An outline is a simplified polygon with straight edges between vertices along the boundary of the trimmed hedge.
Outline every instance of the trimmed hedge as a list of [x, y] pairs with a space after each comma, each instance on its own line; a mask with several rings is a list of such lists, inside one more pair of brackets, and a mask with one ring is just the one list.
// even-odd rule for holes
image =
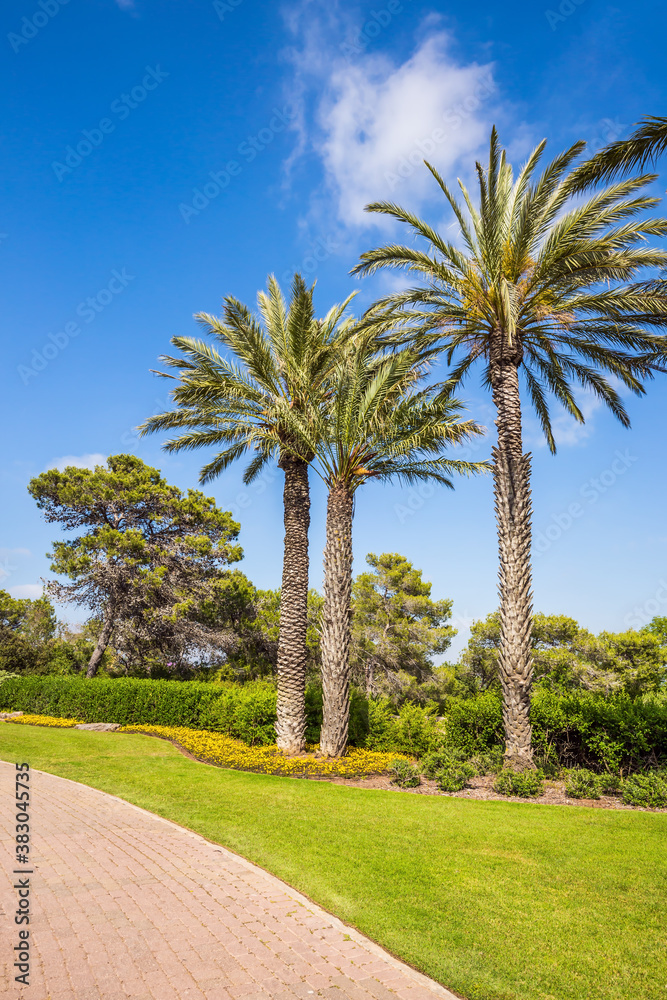
[[[124, 725], [154, 725], [198, 729], [224, 733], [251, 745], [270, 745], [275, 743], [276, 688], [267, 681], [209, 683], [169, 680], [154, 680], [130, 678], [73, 678], [46, 676], [24, 676], [15, 678], [9, 677], [0, 683], [0, 711], [16, 710], [59, 718], [77, 718], [87, 722], [112, 722]], [[350, 741], [357, 746], [365, 746], [368, 729], [368, 702], [357, 690], [351, 694]], [[322, 719], [322, 689], [317, 684], [308, 686], [306, 693], [307, 740], [318, 743]]]
[[138, 724], [186, 727], [224, 732], [252, 744], [276, 742], [273, 730], [276, 696], [275, 687], [265, 682], [250, 682], [244, 685], [123, 678], [112, 679], [100, 678], [91, 679], [44, 676], [27, 676], [15, 679], [7, 679], [0, 683], [0, 711], [15, 710], [63, 718], [79, 718], [86, 722], [112, 722], [124, 725]]
[[[21, 710], [28, 713], [95, 722], [189, 727], [225, 733], [254, 746], [275, 743], [276, 691], [269, 681], [210, 683], [125, 678], [93, 679], [44, 676], [7, 677], [0, 682], [0, 711]], [[626, 772], [667, 761], [667, 697], [660, 695], [633, 699], [622, 694], [606, 698], [586, 692], [561, 694], [536, 690], [531, 713], [535, 749], [545, 768], [550, 763], [563, 767], [583, 766], [595, 771]], [[463, 760], [503, 746], [501, 701], [497, 695], [489, 692], [474, 698], [449, 698], [442, 718], [436, 718], [435, 709], [405, 703], [398, 714], [388, 701], [368, 699], [355, 689], [351, 694], [350, 743], [377, 751], [399, 752], [420, 757], [441, 748], [456, 750]], [[312, 743], [318, 742], [322, 708], [321, 688], [310, 684], [306, 692], [307, 738]]]

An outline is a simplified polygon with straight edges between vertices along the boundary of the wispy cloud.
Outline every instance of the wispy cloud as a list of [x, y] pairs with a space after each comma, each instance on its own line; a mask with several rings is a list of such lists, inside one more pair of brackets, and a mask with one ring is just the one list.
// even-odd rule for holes
[[[358, 31], [350, 33], [350, 18], [334, 6], [326, 11], [313, 0], [292, 10], [287, 23], [295, 35], [295, 46], [289, 53], [294, 69], [293, 90], [302, 110], [296, 126], [299, 143], [287, 166], [289, 172], [303, 155], [315, 153], [324, 169], [324, 185], [318, 196], [334, 202], [336, 213], [342, 224], [351, 228], [378, 223], [378, 217], [364, 213], [364, 206], [371, 201], [395, 198], [408, 177], [411, 206], [436, 193], [435, 183], [422, 163], [426, 158], [447, 175], [465, 158], [467, 163], [486, 141], [497, 104], [492, 64], [462, 63], [452, 55], [452, 38], [431, 21], [422, 30], [423, 39], [405, 61], [398, 62], [383, 54], [366, 54]], [[402, 30], [398, 21], [385, 27], [385, 33]]]
[[[551, 406], [551, 424], [557, 447], [570, 447], [584, 444], [595, 432], [595, 414], [603, 407], [603, 403], [598, 397], [588, 390], [582, 390], [574, 395], [585, 421], [582, 425], [556, 403]], [[526, 416], [525, 427], [526, 447], [533, 449], [545, 448], [547, 443], [533, 412], [529, 411]]]
[[134, 0], [115, 0], [117, 6], [124, 10], [129, 10], [134, 8], [135, 6]]
[[27, 598], [33, 600], [41, 597], [44, 589], [42, 584], [25, 584], [21, 585], [17, 585], [9, 588], [9, 592], [12, 597], [16, 599], [23, 599]]
[[94, 469], [96, 465], [105, 465], [107, 456], [100, 453], [92, 453], [78, 456], [70, 455], [54, 458], [48, 463], [43, 471], [47, 471], [51, 469], [55, 469], [62, 471], [69, 466], [80, 468]]

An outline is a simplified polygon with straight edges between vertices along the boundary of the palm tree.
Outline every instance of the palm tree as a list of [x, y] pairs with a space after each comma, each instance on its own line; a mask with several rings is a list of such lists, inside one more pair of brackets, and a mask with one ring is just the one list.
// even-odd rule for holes
[[396, 480], [408, 483], [431, 478], [451, 488], [450, 472], [470, 473], [488, 467], [483, 463], [470, 463], [446, 458], [443, 454], [448, 445], [455, 445], [484, 430], [472, 421], [458, 421], [461, 404], [451, 396], [450, 385], [435, 385], [417, 392], [416, 382], [424, 372], [425, 358], [408, 349], [383, 358], [372, 336], [358, 336], [354, 345], [340, 361], [331, 383], [335, 390], [316, 413], [297, 415], [295, 432], [314, 455], [313, 465], [328, 488], [324, 577], [324, 603], [321, 633], [323, 700], [323, 720], [319, 751], [327, 756], [339, 756], [346, 748], [349, 716], [352, 563], [352, 523], [356, 491], [369, 479]]
[[648, 116], [638, 123], [636, 130], [627, 138], [615, 141], [599, 151], [592, 158], [580, 165], [577, 171], [576, 187], [580, 189], [600, 183], [608, 181], [619, 174], [638, 169], [643, 169], [650, 163], [654, 163], [659, 156], [667, 150], [667, 117]]
[[287, 418], [321, 403], [322, 394], [328, 391], [330, 373], [354, 330], [354, 323], [343, 316], [352, 297], [331, 309], [322, 321], [314, 317], [313, 292], [297, 274], [293, 281], [289, 308], [273, 275], [268, 278], [268, 290], [258, 294], [259, 318], [233, 297], [225, 297], [222, 320], [202, 312], [195, 317], [207, 333], [213, 337], [233, 359], [223, 357], [215, 346], [191, 337], [174, 337], [171, 343], [181, 351], [181, 356], [160, 359], [169, 367], [179, 369], [180, 384], [171, 393], [178, 408], [149, 418], [142, 426], [142, 434], [176, 429], [184, 432], [163, 445], [169, 452], [213, 446], [222, 450], [201, 469], [200, 480], [207, 483], [248, 452], [254, 453], [243, 477], [246, 484], [255, 479], [270, 460], [276, 459], [284, 474], [284, 551], [277, 664], [277, 745], [288, 754], [305, 750], [305, 696], [308, 575], [308, 539], [310, 501], [307, 467], [312, 455], [297, 437], [296, 422]]
[[530, 455], [522, 452], [521, 382], [537, 414], [551, 452], [556, 452], [547, 397], [551, 394], [579, 423], [585, 420], [573, 394], [573, 382], [601, 399], [625, 427], [630, 421], [614, 380], [636, 394], [644, 393], [642, 381], [652, 374], [654, 358], [665, 351], [665, 339], [650, 331], [664, 321], [664, 308], [653, 290], [626, 283], [644, 269], [664, 266], [667, 254], [646, 245], [646, 238], [667, 233], [667, 221], [644, 214], [659, 200], [640, 192], [654, 175], [625, 179], [589, 197], [583, 204], [572, 204], [577, 172], [569, 170], [585, 145], [579, 142], [547, 164], [534, 180], [546, 143], [539, 144], [515, 179], [493, 128], [487, 169], [477, 163], [478, 205], [460, 183], [465, 206], [460, 205], [434, 167], [427, 164], [454, 214], [460, 240], [455, 245], [413, 214], [392, 203], [375, 203], [367, 208], [406, 223], [427, 247], [388, 245], [363, 254], [356, 273], [370, 274], [384, 267], [407, 269], [422, 279], [417, 286], [384, 298], [376, 306], [394, 312], [395, 322], [409, 324], [420, 343], [439, 345], [454, 368], [449, 376], [456, 387], [479, 360], [483, 365], [483, 384], [492, 391], [498, 436], [494, 455], [494, 484], [500, 565], [501, 640], [499, 661], [508, 765], [519, 769], [532, 766], [530, 704], [532, 675], [531, 634], [532, 617]]

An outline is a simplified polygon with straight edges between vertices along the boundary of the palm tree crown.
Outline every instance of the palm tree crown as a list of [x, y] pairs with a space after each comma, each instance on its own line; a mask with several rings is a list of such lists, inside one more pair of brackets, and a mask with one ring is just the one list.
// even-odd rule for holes
[[[354, 332], [354, 322], [344, 315], [353, 295], [331, 309], [322, 320], [314, 318], [313, 288], [307, 288], [300, 275], [295, 275], [289, 308], [273, 275], [268, 278], [268, 291], [258, 293], [259, 318], [231, 295], [224, 299], [223, 320], [206, 313], [197, 313], [196, 320], [236, 361], [222, 355], [216, 346], [193, 337], [174, 337], [171, 343], [183, 353], [180, 357], [165, 356], [161, 359], [166, 366], [180, 371], [180, 384], [171, 392], [177, 409], [150, 417], [142, 426], [143, 433], [177, 429], [185, 432], [164, 444], [165, 450], [173, 452], [204, 447], [219, 447], [218, 454], [201, 469], [200, 481], [208, 482], [249, 451], [255, 452], [243, 475], [246, 485], [258, 476], [269, 459], [291, 452], [305, 452], [298, 441], [289, 438], [295, 428], [288, 415], [293, 411], [303, 412], [320, 391], [326, 391], [327, 381], [341, 351]], [[164, 377], [175, 377], [159, 372]]]
[[420, 389], [418, 384], [427, 372], [427, 363], [423, 353], [407, 349], [392, 355], [382, 355], [372, 338], [360, 337], [340, 359], [332, 377], [332, 392], [317, 410], [308, 412], [307, 419], [298, 414], [292, 424], [309, 452], [313, 454], [313, 466], [329, 488], [342, 487], [352, 494], [369, 479], [394, 480], [408, 484], [425, 479], [432, 479], [452, 488], [451, 473], [470, 474], [486, 467], [483, 463], [473, 463], [452, 459], [444, 451], [485, 430], [476, 421], [459, 419], [463, 408], [461, 402], [452, 396], [452, 386], [446, 382]]
[[585, 420], [572, 394], [573, 381], [601, 398], [626, 427], [630, 423], [622, 401], [612, 382], [619, 380], [634, 393], [643, 393], [642, 379], [651, 373], [646, 359], [664, 347], [664, 339], [650, 331], [665, 321], [663, 301], [650, 290], [627, 284], [645, 269], [665, 266], [667, 252], [646, 246], [646, 238], [667, 233], [667, 219], [646, 217], [645, 211], [659, 203], [657, 198], [639, 193], [654, 176], [648, 175], [617, 182], [580, 205], [572, 204], [575, 172], [567, 172], [585, 145], [579, 142], [548, 164], [531, 184], [546, 143], [539, 144], [515, 180], [493, 129], [487, 171], [478, 164], [479, 208], [461, 184], [465, 208], [457, 201], [434, 167], [427, 164], [456, 216], [462, 245], [456, 246], [410, 212], [390, 203], [374, 203], [367, 210], [386, 214], [408, 224], [415, 235], [426, 240], [427, 249], [392, 244], [363, 254], [355, 273], [370, 274], [383, 267], [404, 268], [421, 276], [424, 284], [385, 298], [379, 305], [400, 310], [410, 309], [410, 324], [446, 349], [448, 361], [460, 356], [449, 378], [457, 384], [478, 360], [485, 364], [484, 383], [492, 384], [492, 356], [502, 330], [502, 350], [515, 355], [551, 451], [555, 450], [547, 397], [550, 392], [578, 422]]

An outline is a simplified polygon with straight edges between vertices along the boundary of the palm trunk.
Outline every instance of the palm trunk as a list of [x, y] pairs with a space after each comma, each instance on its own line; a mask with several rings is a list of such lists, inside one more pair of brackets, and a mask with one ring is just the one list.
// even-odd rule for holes
[[308, 532], [310, 520], [310, 503], [307, 462], [285, 454], [281, 457], [280, 466], [284, 472], [284, 554], [280, 610], [279, 640], [277, 664], [277, 713], [276, 732], [278, 748], [290, 754], [302, 753], [305, 749], [306, 717], [305, 713], [306, 645], [309, 555], [308, 557]]
[[114, 614], [109, 610], [95, 648], [91, 657], [87, 668], [86, 677], [89, 678], [96, 676], [98, 668], [112, 635], [114, 620]]
[[492, 357], [492, 377], [493, 399], [497, 412], [498, 445], [493, 451], [495, 504], [499, 546], [499, 585], [501, 630], [499, 656], [499, 668], [503, 700], [503, 720], [506, 739], [505, 760], [507, 766], [520, 770], [532, 767], [530, 708], [533, 665], [531, 635], [532, 626], [531, 533], [530, 455], [522, 452], [522, 430], [518, 367], [521, 359], [517, 349], [509, 349], [503, 336]]
[[350, 655], [351, 629], [352, 549], [353, 496], [345, 486], [335, 485], [329, 492], [327, 509], [326, 544], [324, 559], [324, 606], [321, 638], [323, 698], [323, 721], [320, 739], [320, 750], [326, 756], [337, 757], [343, 754], [347, 745], [349, 716], [349, 698], [351, 674]]

